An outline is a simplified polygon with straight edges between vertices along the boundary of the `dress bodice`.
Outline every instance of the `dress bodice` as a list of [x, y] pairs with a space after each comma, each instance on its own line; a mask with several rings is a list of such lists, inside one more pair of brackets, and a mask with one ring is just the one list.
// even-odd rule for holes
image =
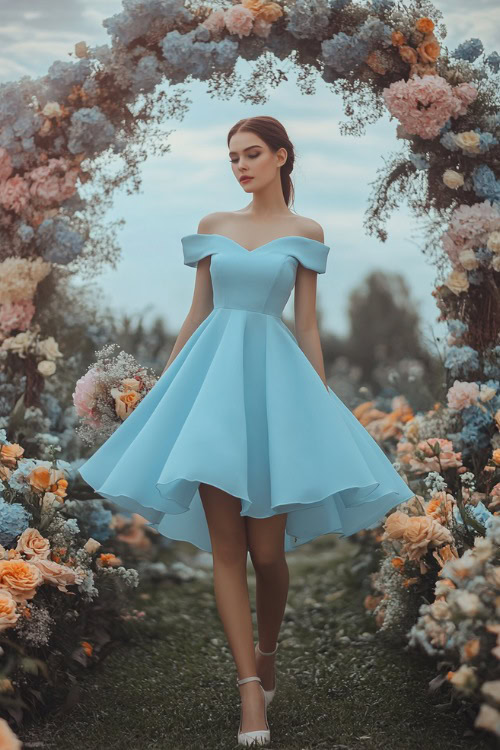
[[275, 239], [250, 251], [235, 241], [223, 235], [213, 234], [190, 234], [181, 238], [185, 265], [196, 267], [199, 260], [211, 254], [210, 272], [212, 281], [214, 308], [225, 307], [264, 313], [280, 317], [294, 287], [298, 263], [318, 273], [325, 273], [327, 258], [330, 247], [319, 241], [300, 236], [287, 236]]

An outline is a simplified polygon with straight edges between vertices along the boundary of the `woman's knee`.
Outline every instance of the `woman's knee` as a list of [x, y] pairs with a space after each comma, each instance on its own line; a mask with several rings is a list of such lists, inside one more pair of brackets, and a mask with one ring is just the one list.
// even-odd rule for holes
[[227, 565], [246, 564], [248, 549], [246, 528], [244, 518], [240, 516], [241, 506], [239, 499], [214, 486], [204, 484], [200, 484], [199, 489], [201, 499], [204, 509], [212, 545], [212, 553], [214, 560]]

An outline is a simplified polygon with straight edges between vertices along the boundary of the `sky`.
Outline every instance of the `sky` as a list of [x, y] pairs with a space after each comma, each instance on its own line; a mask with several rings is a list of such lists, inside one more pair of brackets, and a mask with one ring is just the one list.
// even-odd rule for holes
[[[209, 96], [206, 83], [194, 82], [188, 86], [192, 103], [184, 119], [166, 122], [171, 150], [162, 157], [151, 156], [142, 166], [141, 191], [131, 196], [117, 190], [108, 220], [124, 217], [127, 223], [117, 231], [123, 254], [117, 268], [106, 270], [96, 279], [97, 293], [111, 309], [132, 315], [144, 312], [146, 321], [160, 314], [172, 332], [179, 331], [191, 303], [196, 270], [183, 264], [181, 237], [196, 232], [201, 217], [214, 211], [237, 210], [247, 205], [252, 196], [244, 192], [232, 173], [226, 145], [227, 131], [240, 117], [268, 114], [282, 121], [297, 151], [296, 166], [292, 175], [295, 188], [295, 212], [319, 221], [324, 230], [325, 242], [330, 248], [326, 273], [318, 275], [317, 300], [323, 328], [343, 337], [348, 333], [347, 303], [350, 292], [373, 270], [401, 273], [421, 314], [425, 339], [444, 335], [444, 325], [436, 322], [439, 312], [431, 295], [437, 272], [422, 253], [423, 238], [414, 220], [403, 204], [387, 223], [389, 238], [384, 244], [364, 232], [364, 216], [373, 181], [391, 153], [399, 150], [401, 142], [396, 139], [397, 121], [386, 115], [359, 137], [342, 136], [338, 124], [344, 121], [342, 99], [331, 93], [318, 76], [315, 95], [300, 94], [293, 73], [288, 80], [270, 91], [268, 103], [254, 106], [235, 97], [226, 101]], [[26, 75], [36, 78], [46, 73], [53, 60], [71, 61], [75, 43], [84, 40], [89, 45], [110, 43], [101, 20], [121, 11], [121, 0], [0, 0], [0, 81], [12, 81]], [[443, 42], [451, 51], [464, 40], [479, 36], [487, 54], [496, 49], [500, 52], [500, 3], [496, 0], [439, 0], [433, 4], [443, 13], [448, 33]], [[286, 319], [293, 319], [293, 292], [283, 313]], [[238, 71], [247, 78], [252, 64], [239, 60]]]

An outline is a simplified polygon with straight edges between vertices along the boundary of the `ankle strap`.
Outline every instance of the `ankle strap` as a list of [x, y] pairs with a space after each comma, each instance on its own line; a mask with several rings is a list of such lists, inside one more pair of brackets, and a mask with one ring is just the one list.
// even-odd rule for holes
[[272, 655], [276, 653], [278, 648], [278, 644], [279, 645], [277, 642], [275, 649], [273, 651], [269, 652], [263, 652], [260, 648], [259, 644], [257, 642], [257, 648], [259, 652], [263, 655]]
[[240, 679], [237, 679], [238, 686], [239, 685], [246, 683], [250, 681], [257, 681], [261, 682], [261, 679], [257, 676], [251, 676], [249, 677], [244, 678]]

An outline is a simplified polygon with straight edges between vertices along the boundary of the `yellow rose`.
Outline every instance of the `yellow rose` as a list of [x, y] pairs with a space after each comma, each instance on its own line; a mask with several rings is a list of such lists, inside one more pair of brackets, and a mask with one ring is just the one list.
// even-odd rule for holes
[[452, 271], [444, 283], [454, 294], [458, 295], [463, 292], [467, 291], [469, 287], [469, 283], [467, 278], [467, 274], [463, 271], [457, 270]]
[[442, 178], [445, 185], [450, 188], [455, 190], [460, 187], [464, 184], [464, 178], [462, 174], [456, 171], [451, 169], [447, 169], [443, 174]]
[[456, 144], [463, 150], [472, 153], [479, 153], [480, 135], [472, 130], [459, 133], [453, 137]]

